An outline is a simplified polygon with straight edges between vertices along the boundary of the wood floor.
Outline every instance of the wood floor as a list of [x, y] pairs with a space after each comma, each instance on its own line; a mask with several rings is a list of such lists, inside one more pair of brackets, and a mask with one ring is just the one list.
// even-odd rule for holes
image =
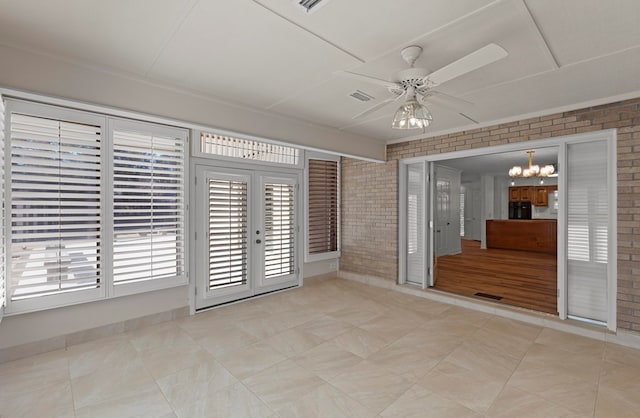
[[[555, 255], [524, 251], [493, 249], [480, 249], [480, 241], [462, 240], [462, 254], [437, 257], [435, 269], [435, 289], [515, 306], [556, 314], [557, 310], [556, 287], [557, 289], [556, 272], [557, 261]], [[501, 298], [500, 300], [492, 298], [489, 295]], [[477, 296], [477, 292], [488, 296]]]

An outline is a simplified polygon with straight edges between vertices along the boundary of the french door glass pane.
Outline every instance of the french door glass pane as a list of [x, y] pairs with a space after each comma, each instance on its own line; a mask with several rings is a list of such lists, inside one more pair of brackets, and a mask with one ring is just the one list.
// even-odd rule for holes
[[248, 279], [247, 275], [248, 259], [248, 229], [247, 182], [241, 181], [214, 179], [209, 179], [208, 201], [209, 217], [208, 229], [209, 233], [209, 279], [208, 284], [209, 290], [241, 285], [245, 285]]
[[295, 221], [294, 216], [294, 185], [267, 182], [264, 187], [265, 237], [265, 262], [264, 269], [265, 279], [279, 277], [293, 274], [295, 269], [294, 250]]

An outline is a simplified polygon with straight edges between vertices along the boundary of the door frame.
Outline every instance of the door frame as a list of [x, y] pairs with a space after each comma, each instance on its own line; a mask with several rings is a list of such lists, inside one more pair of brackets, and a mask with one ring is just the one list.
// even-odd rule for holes
[[[406, 283], [406, 203], [404, 197], [407, 191], [407, 165], [423, 162], [427, 167], [445, 160], [514, 151], [523, 151], [533, 148], [558, 146], [558, 162], [566, 165], [566, 146], [570, 143], [606, 140], [608, 145], [608, 174], [613, 186], [609, 188], [609, 242], [607, 294], [608, 313], [607, 328], [615, 332], [617, 328], [617, 190], [616, 185], [617, 163], [616, 147], [617, 129], [602, 130], [544, 139], [478, 148], [439, 154], [407, 158], [399, 161], [398, 166], [399, 213], [398, 244], [398, 283], [402, 284]], [[558, 291], [557, 306], [560, 319], [567, 319], [567, 274], [566, 270], [567, 258], [567, 217], [566, 204], [567, 200], [566, 179], [561, 170], [558, 181], [559, 189], [558, 199], [559, 203], [557, 235], [557, 281]], [[433, 228], [432, 216], [433, 208], [431, 204], [424, 223], [432, 232]], [[426, 249], [430, 265], [433, 273], [433, 240]], [[427, 181], [434, 178], [433, 167]]]
[[[189, 267], [188, 302], [190, 315], [217, 307], [213, 306], [208, 308], [196, 309], [196, 287], [198, 267], [197, 265], [198, 243], [202, 242], [202, 235], [201, 230], [202, 220], [197, 219], [197, 197], [198, 183], [197, 174], [200, 169], [215, 171], [233, 170], [248, 171], [274, 177], [281, 175], [296, 176], [298, 185], [295, 198], [296, 212], [296, 229], [295, 259], [297, 271], [297, 282], [290, 287], [299, 287], [303, 285], [304, 269], [304, 263], [301, 257], [303, 253], [304, 237], [302, 227], [304, 218], [302, 197], [304, 193], [303, 174], [303, 167], [292, 168], [273, 164], [262, 164], [242, 161], [238, 162], [208, 156], [203, 157], [197, 156], [191, 157], [189, 171], [190, 175], [189, 182], [190, 192], [188, 209], [191, 221], [189, 227], [189, 243], [193, 255], [189, 261]], [[257, 297], [265, 293], [281, 289], [275, 288], [249, 297]], [[250, 233], [250, 241], [254, 240], [254, 236]], [[220, 304], [235, 302], [235, 299]], [[258, 192], [254, 190], [253, 196]]]

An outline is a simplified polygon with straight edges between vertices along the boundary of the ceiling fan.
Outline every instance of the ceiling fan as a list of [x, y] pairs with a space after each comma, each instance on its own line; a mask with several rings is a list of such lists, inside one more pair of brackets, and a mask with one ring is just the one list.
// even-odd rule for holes
[[[405, 104], [398, 109], [392, 127], [401, 129], [424, 128], [431, 122], [431, 116], [424, 104], [435, 104], [457, 112], [477, 124], [477, 122], [459, 110], [473, 104], [466, 101], [435, 90], [437, 86], [458, 77], [497, 61], [507, 56], [507, 51], [498, 45], [491, 43], [437, 70], [430, 73], [424, 68], [413, 67], [422, 52], [422, 47], [414, 45], [406, 47], [401, 52], [402, 58], [409, 64], [409, 68], [398, 71], [395, 75], [394, 82], [348, 71], [340, 71], [335, 74], [386, 87], [393, 97], [386, 99], [354, 116], [353, 119], [357, 119], [374, 112], [389, 104], [399, 101], [403, 98], [406, 98]], [[423, 121], [416, 123], [406, 123], [409, 119]], [[410, 114], [413, 110], [421, 112], [420, 114]], [[397, 123], [398, 118], [404, 119], [404, 126], [402, 119]]]

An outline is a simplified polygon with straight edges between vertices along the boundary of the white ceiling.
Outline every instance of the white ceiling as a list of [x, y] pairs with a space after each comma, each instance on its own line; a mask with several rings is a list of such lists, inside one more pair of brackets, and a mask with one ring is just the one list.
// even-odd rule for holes
[[[439, 90], [476, 104], [461, 110], [483, 125], [501, 120], [628, 95], [640, 95], [640, 1], [636, 0], [429, 0], [330, 0], [314, 13], [306, 15], [289, 0], [0, 0], [0, 45], [51, 55], [84, 65], [145, 79], [152, 83], [325, 126], [385, 142], [415, 138], [476, 127], [469, 120], [448, 109], [432, 104], [434, 123], [424, 132], [391, 130], [390, 120], [398, 104], [390, 105], [361, 119], [353, 120], [352, 116], [390, 96], [384, 88], [334, 75], [336, 71], [347, 70], [387, 79], [406, 66], [398, 51], [409, 45], [422, 45], [424, 52], [415, 65], [431, 72], [492, 42], [506, 49], [509, 57], [440, 85]], [[348, 96], [357, 89], [376, 97], [372, 102], [362, 103]]]

